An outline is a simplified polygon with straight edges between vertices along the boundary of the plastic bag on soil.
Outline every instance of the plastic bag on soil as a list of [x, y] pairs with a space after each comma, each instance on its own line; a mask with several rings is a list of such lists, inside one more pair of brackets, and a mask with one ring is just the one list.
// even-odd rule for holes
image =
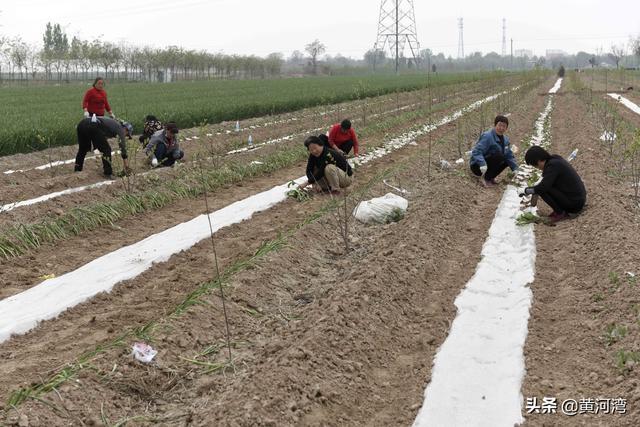
[[157, 351], [147, 344], [142, 342], [135, 342], [132, 347], [132, 353], [137, 360], [144, 363], [150, 363], [156, 355]]
[[364, 223], [376, 223], [383, 224], [395, 220], [395, 218], [402, 218], [407, 210], [408, 204], [408, 200], [392, 193], [387, 193], [386, 195], [366, 201], [360, 202], [354, 210], [353, 215], [356, 219]]

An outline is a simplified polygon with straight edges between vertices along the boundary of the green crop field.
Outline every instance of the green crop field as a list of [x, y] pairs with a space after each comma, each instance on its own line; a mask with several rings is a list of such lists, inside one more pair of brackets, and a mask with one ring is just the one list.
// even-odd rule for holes
[[[271, 80], [233, 80], [186, 82], [164, 84], [134, 83], [107, 84], [106, 88], [111, 106], [118, 117], [132, 122], [137, 133], [141, 128], [145, 114], [154, 114], [164, 121], [173, 120], [181, 127], [191, 127], [204, 123], [215, 123], [226, 120], [238, 120], [270, 114], [296, 110], [301, 108], [400, 91], [412, 90], [427, 87], [427, 75], [412, 74], [399, 76], [387, 75], [275, 79]], [[0, 87], [0, 115], [3, 125], [0, 129], [0, 155], [34, 151], [51, 146], [76, 144], [75, 128], [82, 115], [81, 100], [89, 85], [67, 84], [58, 86]], [[462, 83], [498, 76], [494, 73], [442, 74], [430, 76], [433, 86]]]

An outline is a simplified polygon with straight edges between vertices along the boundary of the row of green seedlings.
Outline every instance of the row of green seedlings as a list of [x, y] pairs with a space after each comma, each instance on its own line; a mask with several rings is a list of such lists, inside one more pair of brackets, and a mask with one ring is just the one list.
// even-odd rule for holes
[[[608, 275], [608, 279], [610, 285], [608, 294], [612, 295], [617, 292], [630, 292], [635, 293], [638, 283], [638, 279], [636, 274], [632, 272], [626, 272], [622, 278], [616, 271], [610, 271]], [[614, 354], [614, 364], [621, 374], [629, 374], [640, 361], [640, 351], [634, 350], [627, 350], [624, 348], [619, 348]], [[608, 348], [622, 342], [629, 334], [633, 327], [627, 326], [629, 325], [612, 322], [606, 325], [603, 339], [606, 347]], [[632, 311], [635, 322], [635, 329], [640, 328], [640, 304], [633, 304]], [[591, 298], [593, 302], [600, 302], [605, 300], [606, 296], [601, 293], [595, 293]]]
[[[167, 180], [157, 175], [147, 175], [142, 182], [151, 189], [137, 193], [130, 192], [138, 178], [135, 173], [122, 177], [124, 187], [128, 190], [113, 201], [96, 203], [76, 208], [57, 218], [47, 218], [37, 223], [16, 225], [8, 228], [0, 234], [0, 256], [8, 259], [22, 255], [45, 244], [54, 242], [105, 226], [112, 225], [125, 217], [163, 208], [181, 199], [201, 197], [204, 189], [198, 183], [197, 171], [187, 167], [179, 169], [179, 174], [175, 179]], [[230, 184], [288, 167], [306, 158], [306, 153], [299, 143], [292, 147], [287, 146], [267, 156], [258, 158], [258, 163], [246, 164], [234, 161], [225, 163], [221, 162], [221, 154], [218, 148], [212, 148], [212, 169], [206, 171], [207, 190], [212, 191]], [[420, 112], [409, 112], [403, 116], [396, 116], [363, 129], [361, 135], [368, 136], [369, 127], [373, 128], [372, 133], [397, 126], [403, 122], [411, 121], [419, 117]]]
[[[127, 347], [133, 338], [153, 343], [157, 332], [162, 328], [168, 328], [168, 323], [181, 317], [193, 307], [207, 305], [206, 297], [221, 287], [227, 287], [232, 277], [243, 271], [254, 267], [268, 255], [285, 247], [290, 238], [302, 228], [318, 220], [329, 213], [340, 208], [339, 200], [331, 199], [297, 225], [279, 234], [275, 239], [264, 242], [256, 252], [249, 257], [236, 261], [229, 266], [217, 277], [201, 284], [170, 311], [158, 319], [141, 326], [129, 329], [110, 342], [98, 345], [93, 349], [83, 354], [63, 368], [53, 373], [44, 380], [19, 389], [11, 393], [7, 401], [7, 408], [3, 411], [6, 415], [9, 410], [15, 410], [28, 399], [44, 402], [42, 396], [57, 389], [65, 383], [75, 378], [86, 369], [96, 372], [101, 377], [106, 379], [115, 372], [106, 372], [96, 367], [99, 357], [113, 350], [120, 350]], [[223, 371], [228, 368], [233, 368], [233, 360], [229, 363], [222, 363], [207, 360], [219, 352], [224, 344], [216, 342], [194, 356], [181, 358], [183, 360], [202, 369], [200, 373], [204, 375]], [[401, 165], [381, 171], [350, 196], [358, 198], [363, 194], [368, 193], [374, 185], [398, 171]], [[257, 315], [257, 312], [248, 312], [249, 315]], [[235, 347], [240, 343], [234, 342]]]

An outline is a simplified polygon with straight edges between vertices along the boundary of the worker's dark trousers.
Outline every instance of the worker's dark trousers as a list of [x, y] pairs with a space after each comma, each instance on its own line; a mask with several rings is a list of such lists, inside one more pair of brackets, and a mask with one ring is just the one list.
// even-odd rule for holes
[[547, 191], [542, 193], [538, 193], [541, 198], [552, 208], [554, 212], [559, 214], [564, 213], [577, 213], [581, 211], [585, 204], [585, 200], [578, 200], [578, 201], [569, 199], [564, 193], [555, 188], [552, 188]]
[[343, 151], [345, 155], [349, 153], [353, 147], [354, 144], [352, 140], [350, 140], [345, 142], [344, 142], [339, 145], [337, 145], [338, 148]]
[[[504, 169], [508, 167], [505, 157], [501, 153], [497, 153], [487, 157], [485, 157], [487, 168], [484, 178], [485, 180], [490, 181], [496, 178]], [[477, 164], [471, 164], [470, 167], [472, 172], [477, 176], [481, 176], [480, 166]]]
[[84, 119], [77, 125], [77, 132], [79, 148], [76, 156], [75, 167], [75, 171], [82, 171], [86, 154], [93, 149], [99, 150], [102, 154], [103, 171], [105, 175], [112, 175], [111, 153], [111, 148], [105, 136], [100, 128], [100, 124], [91, 123], [91, 119]]

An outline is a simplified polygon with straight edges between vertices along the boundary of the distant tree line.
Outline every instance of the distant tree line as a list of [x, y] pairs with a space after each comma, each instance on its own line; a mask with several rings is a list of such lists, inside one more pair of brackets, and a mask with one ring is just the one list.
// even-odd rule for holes
[[[190, 50], [177, 46], [158, 48], [133, 46], [124, 43], [118, 44], [100, 40], [84, 40], [75, 36], [70, 39], [58, 24], [47, 23], [40, 46], [29, 45], [19, 37], [9, 38], [0, 37], [0, 80], [5, 79], [24, 81], [35, 80], [55, 81], [90, 80], [98, 74], [110, 79], [133, 81], [173, 81], [184, 80], [273, 78], [285, 75], [329, 74], [356, 74], [366, 72], [391, 72], [395, 66], [395, 59], [380, 50], [368, 50], [360, 60], [339, 55], [323, 55], [327, 49], [318, 39], [304, 46], [305, 53], [295, 50], [287, 60], [282, 53], [273, 52], [265, 57], [212, 53], [202, 50]], [[447, 72], [489, 70], [518, 70], [536, 68], [558, 68], [561, 64], [568, 68], [607, 67], [637, 67], [640, 56], [640, 37], [631, 38], [627, 44], [611, 46], [610, 51], [593, 53], [579, 52], [574, 55], [564, 55], [521, 57], [502, 56], [494, 52], [487, 53], [475, 52], [463, 58], [453, 58], [442, 53], [435, 54], [429, 49], [420, 50], [418, 59], [402, 57], [400, 62], [402, 69], [423, 72]]]
[[230, 55], [185, 49], [177, 46], [162, 48], [140, 47], [95, 40], [83, 40], [75, 36], [70, 40], [58, 24], [48, 23], [44, 34], [42, 47], [30, 45], [18, 37], [0, 39], [0, 74], [11, 79], [26, 80], [42, 79], [58, 81], [81, 80], [92, 79], [97, 73], [111, 79], [155, 81], [195, 80], [221, 78], [263, 78], [280, 76], [284, 61], [281, 53], [273, 53], [264, 58], [255, 56]]

